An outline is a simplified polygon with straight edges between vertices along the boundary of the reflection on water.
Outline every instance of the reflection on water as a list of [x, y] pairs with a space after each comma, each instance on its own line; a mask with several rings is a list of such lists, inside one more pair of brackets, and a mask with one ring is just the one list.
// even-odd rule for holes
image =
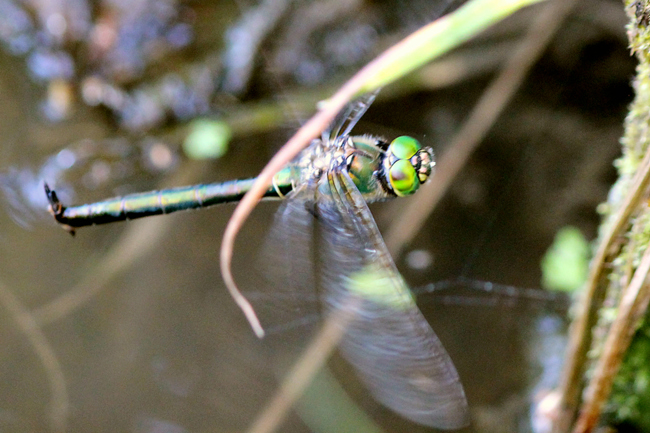
[[5, 174], [0, 173], [0, 188], [6, 201], [5, 210], [16, 223], [26, 228], [37, 221], [42, 224], [43, 211], [48, 205], [43, 188], [44, 181], [54, 186], [64, 203], [72, 203], [87, 195], [89, 191], [96, 191], [113, 196], [131, 192], [127, 190], [121, 190], [119, 185], [135, 185], [144, 174], [159, 177], [166, 172], [173, 169], [178, 160], [177, 151], [163, 142], [152, 137], [147, 137], [133, 144], [128, 139], [110, 139], [98, 141], [85, 139], [67, 146], [45, 160], [40, 166], [34, 169], [26, 167], [20, 168], [10, 166]]
[[[61, 374], [70, 405], [64, 420], [68, 431], [115, 432], [243, 431], [277, 388], [286, 359], [306, 337], [301, 332], [314, 318], [276, 330], [269, 340], [257, 341], [224, 289], [218, 269], [218, 247], [231, 206], [82, 231], [74, 239], [59, 229], [46, 213], [42, 181], [54, 182], [65, 203], [77, 203], [173, 183], [208, 181], [253, 176], [287, 136], [287, 131], [240, 134], [220, 161], [200, 165], [186, 161], [179, 152], [185, 120], [207, 113], [216, 118], [238, 106], [239, 100], [221, 92], [222, 81], [234, 68], [218, 59], [229, 48], [223, 38], [224, 29], [245, 26], [243, 14], [234, 4], [203, 2], [186, 5], [171, 1], [112, 1], [90, 6], [81, 0], [28, 4], [0, 0], [0, 39], [6, 51], [0, 57], [0, 177], [0, 283], [18, 299], [37, 326], [29, 328], [2, 306], [0, 333], [3, 345], [0, 387], [0, 431], [53, 431], [52, 377]], [[416, 240], [406, 263], [396, 262], [413, 287], [462, 276], [526, 287], [539, 286], [539, 260], [558, 227], [570, 222], [593, 235], [597, 219], [592, 209], [605, 196], [611, 159], [615, 153], [630, 72], [624, 38], [599, 25], [574, 45], [561, 38], [567, 52], [552, 50], [533, 80], [481, 149]], [[528, 298], [489, 297], [479, 302], [452, 304], [451, 297], [477, 297], [473, 291], [454, 288], [439, 295], [419, 295], [420, 306], [453, 358], [468, 394], [475, 425], [466, 431], [489, 431], [481, 419], [495, 419], [520, 431], [530, 431], [529, 408], [532, 396], [555, 382], [563, 327], [556, 315]], [[403, 28], [416, 26], [407, 16], [427, 20], [428, 0], [403, 6], [396, 16], [392, 2], [333, 2], [331, 14], [317, 14], [322, 2], [297, 2], [260, 34], [252, 62], [241, 100], [275, 100], [277, 92], [301, 82], [315, 83], [369, 57], [376, 47], [389, 44]], [[393, 137], [406, 133], [426, 138], [441, 153], [484, 84], [481, 77], [452, 89], [433, 92], [422, 89], [376, 103], [357, 129]], [[238, 240], [234, 262], [236, 278], [250, 293], [265, 282], [253, 267], [276, 206], [269, 204], [257, 209]], [[328, 365], [354, 403], [386, 432], [426, 431], [401, 419], [370, 399], [350, 368], [335, 356]], [[401, 216], [402, 204], [394, 203], [373, 207], [380, 227]], [[58, 369], [38, 354], [30, 329], [40, 329], [59, 365]], [[303, 432], [316, 423], [293, 412], [281, 429], [285, 432]], [[78, 288], [90, 295], [71, 310], [49, 308]], [[601, 113], [584, 115], [579, 101], [608, 100]], [[590, 57], [580, 44], [600, 44], [599, 57]], [[564, 73], [564, 56], [585, 62]], [[63, 100], [53, 114], [42, 108], [51, 98]], [[262, 66], [268, 63], [280, 71], [275, 77]], [[330, 413], [327, 398], [316, 407]], [[172, 181], [171, 176], [194, 178]]]

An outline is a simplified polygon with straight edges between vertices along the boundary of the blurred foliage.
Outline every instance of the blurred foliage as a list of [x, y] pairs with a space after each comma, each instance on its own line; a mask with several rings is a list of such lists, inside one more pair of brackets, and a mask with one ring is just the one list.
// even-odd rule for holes
[[568, 226], [560, 229], [556, 235], [553, 243], [544, 256], [541, 263], [542, 271], [542, 285], [545, 289], [571, 292], [579, 289], [586, 280], [588, 270], [590, 249], [588, 244], [585, 238], [579, 229], [575, 227]]
[[[383, 37], [406, 33], [424, 24], [450, 6], [450, 0], [431, 6], [422, 1], [415, 1], [406, 9], [392, 9], [389, 2], [365, 3], [358, 0], [340, 0], [328, 2], [303, 2], [284, 0], [267, 0], [248, 8], [234, 24], [231, 17], [237, 12], [230, 3], [183, 3], [177, 0], [147, 0], [101, 1], [96, 4], [82, 0], [43, 2], [0, 0], [0, 41], [11, 54], [24, 56], [32, 79], [49, 87], [44, 112], [52, 121], [69, 117], [76, 97], [91, 106], [103, 106], [112, 112], [122, 127], [132, 131], [145, 131], [171, 120], [183, 120], [211, 112], [218, 112], [236, 101], [225, 94], [240, 96], [267, 91], [263, 86], [316, 85], [334, 74], [354, 68], [370, 59], [386, 45]], [[273, 71], [269, 77], [259, 80], [263, 62]]]
[[221, 157], [226, 153], [229, 142], [232, 136], [232, 131], [229, 125], [222, 121], [214, 121], [206, 119], [196, 119], [190, 125], [190, 130], [183, 144], [183, 148], [186, 155], [193, 159], [215, 159]]
[[[285, 136], [282, 126], [292, 127], [344, 77], [392, 43], [454, 6], [449, 1], [411, 0], [256, 1], [238, 2], [123, 0], [29, 2], [25, 0], [0, 0], [0, 41], [24, 85], [18, 99], [6, 99], [5, 106], [20, 119], [3, 138], [4, 165], [0, 185], [11, 210], [28, 201], [45, 221], [42, 180], [58, 180], [57, 189], [68, 203], [85, 188], [91, 191], [84, 199], [195, 181], [200, 171], [190, 166], [190, 179], [161, 178], [187, 163], [181, 149], [197, 118], [229, 123], [234, 139], [227, 162], [211, 164], [209, 177], [251, 176]], [[539, 257], [560, 225], [573, 224], [592, 235], [597, 222], [593, 210], [611, 181], [610, 166], [629, 94], [628, 83], [632, 68], [618, 17], [620, 2], [590, 0], [575, 12], [511, 108], [460, 177], [417, 247], [433, 252], [433, 268], [404, 275], [409, 282], [420, 284], [460, 274], [526, 286], [538, 286]], [[76, 412], [70, 419], [86, 428], [149, 431], [155, 428], [242, 430], [275, 384], [260, 348], [220, 290], [214, 259], [219, 213], [160, 229], [171, 252], [155, 243], [147, 263], [130, 260], [128, 273], [76, 314], [61, 318], [47, 333], [62, 360]], [[382, 91], [392, 104], [376, 104], [368, 120], [377, 133], [416, 132], [442, 152], [493, 71], [511, 51], [530, 21], [525, 13], [503, 23], [448, 62]], [[502, 429], [508, 418], [496, 406], [515, 395], [524, 402], [526, 385], [515, 381], [527, 367], [517, 343], [522, 309], [494, 310], [488, 318], [483, 312], [441, 308], [427, 315], [446, 344], [478, 409], [492, 409], [494, 424]], [[48, 218], [47, 225], [30, 233], [9, 229], [3, 232], [3, 276], [15, 280], [20, 294], [36, 308], [65, 293], [121, 229], [95, 230], [69, 243]], [[20, 419], [34, 422], [19, 431], [41, 427], [45, 388], [40, 365], [25, 365], [25, 343], [6, 327], [5, 396], [21, 403]], [[257, 249], [268, 217], [246, 227], [250, 235], [241, 247]], [[136, 414], [146, 421], [168, 419], [169, 425], [135, 425]], [[150, 379], [151, 359], [160, 359], [159, 375]], [[34, 148], [37, 169], [23, 169]], [[21, 376], [28, 379], [16, 395], [15, 383]], [[246, 255], [240, 262], [246, 271], [252, 259]], [[40, 106], [27, 99], [26, 94], [39, 98]], [[358, 401], [366, 399], [365, 390], [358, 390]], [[131, 258], [121, 248], [114, 256]], [[124, 236], [137, 243], [133, 231]], [[21, 209], [13, 221], [25, 217]]]

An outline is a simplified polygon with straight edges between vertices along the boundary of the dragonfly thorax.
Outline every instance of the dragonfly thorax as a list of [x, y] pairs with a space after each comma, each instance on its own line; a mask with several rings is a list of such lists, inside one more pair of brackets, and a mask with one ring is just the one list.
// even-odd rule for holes
[[326, 189], [328, 180], [326, 174], [339, 170], [345, 170], [364, 197], [367, 202], [379, 201], [394, 197], [400, 197], [413, 194], [431, 175], [435, 164], [432, 149], [421, 145], [416, 139], [408, 136], [400, 136], [390, 142], [372, 135], [352, 136], [340, 136], [333, 140], [316, 139], [302, 155], [297, 164], [301, 168], [303, 181], [322, 183]]
[[303, 180], [318, 181], [322, 178], [324, 174], [338, 166], [340, 166], [344, 160], [346, 153], [346, 145], [345, 141], [342, 137], [331, 142], [318, 139], [313, 140], [308, 149], [304, 152], [298, 162], [298, 166], [302, 168], [303, 176]]

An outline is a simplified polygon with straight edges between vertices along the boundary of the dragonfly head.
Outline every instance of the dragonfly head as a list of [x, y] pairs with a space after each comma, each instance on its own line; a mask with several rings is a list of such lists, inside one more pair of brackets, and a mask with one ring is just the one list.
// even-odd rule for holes
[[415, 138], [407, 136], [401, 136], [394, 139], [390, 144], [387, 149], [383, 164], [384, 164], [383, 170], [386, 177], [385, 182], [397, 196], [401, 197], [413, 194], [431, 175], [435, 164], [432, 148], [427, 147], [423, 148]]

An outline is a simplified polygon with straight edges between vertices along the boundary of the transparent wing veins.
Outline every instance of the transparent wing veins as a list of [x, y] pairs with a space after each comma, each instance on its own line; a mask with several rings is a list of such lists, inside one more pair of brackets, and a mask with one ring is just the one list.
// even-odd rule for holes
[[322, 134], [323, 143], [332, 142], [338, 137], [348, 135], [359, 120], [362, 117], [373, 102], [379, 90], [365, 94], [362, 96], [346, 105], [337, 115], [328, 128], [325, 129]]
[[[338, 220], [337, 224], [321, 225], [326, 232], [324, 237], [330, 239], [323, 266], [334, 267], [332, 271], [324, 272], [324, 287], [328, 287], [327, 304], [332, 308], [345, 308], [351, 298], [361, 296], [363, 302], [354, 302], [357, 319], [351, 323], [341, 344], [341, 350], [348, 361], [354, 366], [376, 399], [391, 409], [416, 422], [433, 427], [449, 429], [464, 427], [468, 422], [467, 403], [461, 383], [452, 362], [441, 343], [417, 307], [404, 281], [392, 261], [365, 201], [345, 170], [341, 168], [328, 174], [332, 199], [319, 210], [327, 213], [330, 221]], [[350, 259], [350, 251], [356, 251], [357, 259]]]

